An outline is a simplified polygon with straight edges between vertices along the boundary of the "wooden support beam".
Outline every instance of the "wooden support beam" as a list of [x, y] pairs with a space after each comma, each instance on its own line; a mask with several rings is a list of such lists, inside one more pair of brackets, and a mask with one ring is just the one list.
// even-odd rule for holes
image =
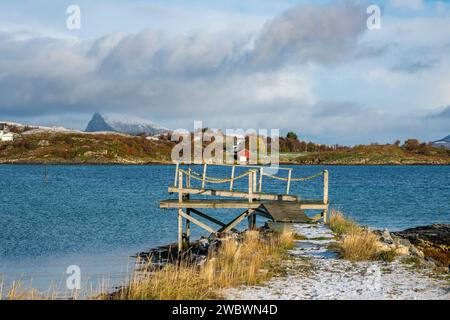
[[191, 216], [186, 214], [182, 211], [180, 213], [181, 216], [195, 224], [202, 228], [211, 233], [215, 233], [216, 231], [207, 225], [200, 221], [196, 219]]
[[324, 183], [323, 198], [324, 204], [328, 204], [328, 197], [329, 179], [329, 175], [328, 170], [324, 170], [324, 176], [323, 174], [324, 179]]
[[328, 170], [324, 170], [324, 181], [323, 200], [324, 204], [326, 204], [327, 206], [325, 210], [324, 208], [323, 215], [323, 221], [325, 224], [328, 223], [328, 205], [329, 200], [328, 197], [329, 179], [329, 175]]
[[251, 171], [248, 176], [248, 199], [249, 203], [252, 203], [253, 199], [253, 171]]
[[[191, 231], [190, 224], [190, 220], [186, 219], [186, 238], [189, 246], [189, 244]], [[189, 217], [191, 214], [191, 209], [188, 208], [186, 211], [186, 213]]]
[[[183, 212], [181, 208], [181, 206], [178, 211], [178, 252], [181, 252], [183, 248], [183, 223], [182, 216]], [[183, 201], [183, 194], [182, 190], [183, 186], [183, 174], [180, 170], [179, 172], [178, 181], [178, 201], [180, 205]]]
[[[213, 209], [256, 209], [262, 204], [266, 203], [270, 203], [270, 201], [266, 202], [256, 201], [252, 202], [240, 200], [216, 199], [204, 199], [186, 200], [181, 203], [179, 203], [177, 199], [168, 199], [160, 201], [160, 208], [164, 209], [168, 209], [189, 208], [204, 209], [208, 208]], [[323, 203], [322, 199], [315, 201], [302, 201], [297, 203], [299, 209], [306, 210], [322, 210], [326, 209], [329, 205]]]
[[286, 194], [289, 194], [290, 190], [291, 180], [292, 170], [289, 170], [288, 173], [287, 187]]
[[207, 165], [205, 162], [203, 168], [202, 183], [202, 189], [206, 188], [205, 187], [205, 181], [206, 177]]
[[234, 180], [235, 174], [235, 164], [234, 166], [233, 164], [232, 169], [230, 184], [230, 191], [234, 190], [233, 189]]
[[256, 216], [254, 212], [250, 209], [251, 214], [247, 217], [248, 221], [248, 229], [250, 230], [254, 230], [256, 227]]
[[[204, 213], [198, 210], [194, 209], [191, 208], [190, 210], [191, 212], [196, 214], [201, 217], [214, 223], [222, 227], [226, 226], [226, 224]], [[236, 229], [232, 229], [232, 231], [237, 231]]]
[[179, 169], [179, 161], [178, 163], [177, 161], [176, 166], [174, 181], [174, 185], [176, 188], [177, 184]]
[[189, 188], [191, 187], [191, 169], [189, 166], [188, 171], [188, 175], [186, 181], [186, 187]]
[[324, 224], [327, 224], [328, 222], [328, 209], [329, 208], [323, 210], [323, 220]]
[[259, 191], [261, 194], [262, 190], [262, 186], [263, 172], [263, 167], [261, 167], [260, 170], [259, 185]]
[[227, 232], [234, 228], [236, 226], [245, 218], [249, 215], [251, 214], [250, 210], [246, 210], [240, 215], [234, 219], [228, 224], [219, 230], [218, 232]]
[[[248, 198], [248, 192], [244, 191], [240, 191], [218, 190], [209, 189], [193, 188], [189, 188], [185, 187], [183, 190], [183, 194], [188, 194], [208, 196], [215, 196], [237, 198]], [[294, 195], [279, 194], [263, 193], [252, 193], [253, 199], [260, 200], [283, 201], [299, 201], [299, 197]], [[168, 186], [168, 192], [171, 193], [178, 192], [178, 187]]]

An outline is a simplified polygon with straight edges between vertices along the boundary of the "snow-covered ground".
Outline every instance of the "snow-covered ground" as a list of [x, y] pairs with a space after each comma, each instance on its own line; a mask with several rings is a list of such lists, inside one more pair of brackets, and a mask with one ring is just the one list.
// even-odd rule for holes
[[272, 279], [263, 286], [244, 287], [226, 290], [225, 295], [228, 299], [249, 299], [253, 300], [268, 299], [284, 299], [288, 300], [299, 299], [406, 299], [450, 299], [450, 290], [448, 280], [433, 277], [429, 268], [420, 268], [403, 264], [397, 260], [391, 263], [377, 262], [364, 262], [354, 263], [338, 258], [335, 253], [327, 249], [328, 244], [333, 241], [334, 236], [327, 226], [321, 225], [296, 224], [292, 226], [295, 232], [314, 240], [304, 240], [296, 241], [296, 248], [291, 251], [292, 259], [286, 262], [288, 270], [287, 276]]

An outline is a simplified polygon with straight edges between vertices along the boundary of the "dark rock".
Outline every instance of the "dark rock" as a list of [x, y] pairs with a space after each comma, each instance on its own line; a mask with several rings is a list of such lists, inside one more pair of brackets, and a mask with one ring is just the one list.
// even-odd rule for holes
[[417, 245], [421, 245], [427, 242], [439, 246], [450, 246], [450, 224], [434, 224], [429, 226], [422, 226], [414, 228], [407, 229], [403, 231], [392, 233], [396, 236], [409, 240], [413, 244]]

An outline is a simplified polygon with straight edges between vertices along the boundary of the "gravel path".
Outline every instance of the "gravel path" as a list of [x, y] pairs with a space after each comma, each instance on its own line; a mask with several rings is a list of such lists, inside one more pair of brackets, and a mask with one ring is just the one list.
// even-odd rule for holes
[[291, 251], [292, 259], [286, 262], [288, 271], [287, 276], [273, 279], [262, 286], [243, 287], [236, 289], [230, 289], [225, 292], [225, 296], [229, 299], [248, 299], [252, 300], [269, 299], [284, 299], [288, 300], [299, 299], [406, 299], [450, 299], [450, 291], [449, 280], [432, 277], [430, 267], [425, 266], [421, 268], [404, 264], [397, 260], [391, 263], [377, 262], [364, 262], [354, 263], [338, 258], [335, 253], [327, 249], [327, 245], [333, 241], [333, 235], [330, 229], [323, 225], [294, 224], [293, 227], [296, 233], [301, 234], [313, 240], [304, 240], [296, 241], [296, 247]]

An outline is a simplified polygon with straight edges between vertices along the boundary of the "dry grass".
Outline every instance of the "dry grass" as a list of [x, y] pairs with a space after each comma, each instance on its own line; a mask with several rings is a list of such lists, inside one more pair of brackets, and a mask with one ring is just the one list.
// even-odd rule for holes
[[334, 232], [339, 236], [350, 234], [357, 234], [362, 232], [363, 228], [361, 227], [354, 221], [350, 218], [346, 218], [341, 212], [334, 210], [332, 210], [330, 215], [330, 219], [329, 226], [333, 232]]
[[378, 245], [377, 247], [378, 238], [375, 234], [366, 231], [364, 232], [356, 233], [352, 233], [345, 235], [341, 241], [338, 246], [342, 257], [348, 260], [353, 261], [358, 261], [375, 260], [378, 255]]
[[220, 289], [242, 285], [252, 285], [260, 283], [272, 277], [279, 268], [287, 250], [293, 246], [293, 233], [286, 230], [277, 234], [262, 235], [257, 231], [247, 231], [241, 241], [230, 238], [221, 245], [218, 250], [210, 253], [206, 263], [202, 266], [195, 266], [182, 262], [178, 265], [170, 264], [155, 272], [144, 272], [144, 274], [137, 274], [127, 287], [122, 289], [114, 298], [119, 299], [142, 299], [171, 300], [185, 299], [190, 300], [220, 298]]
[[383, 261], [390, 262], [394, 260], [396, 255], [394, 250], [381, 250], [378, 236], [372, 232], [363, 228], [351, 219], [345, 217], [341, 212], [332, 210], [330, 218], [330, 227], [341, 239], [335, 247], [339, 252], [343, 258], [352, 261], [382, 260]]

